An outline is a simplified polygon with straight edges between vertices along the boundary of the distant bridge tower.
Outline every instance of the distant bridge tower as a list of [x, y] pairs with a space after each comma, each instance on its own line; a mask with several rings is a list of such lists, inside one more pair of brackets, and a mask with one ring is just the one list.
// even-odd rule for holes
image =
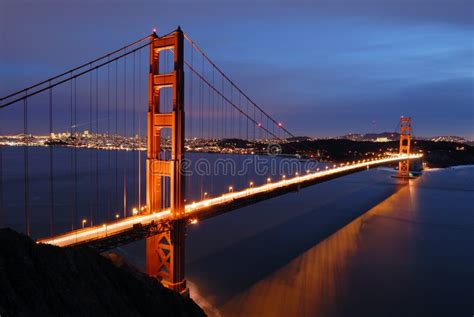
[[[400, 154], [404, 154], [409, 155], [410, 153], [411, 139], [411, 117], [404, 117], [402, 116], [400, 120]], [[399, 166], [398, 177], [405, 178], [410, 178], [410, 169], [409, 160], [407, 159], [399, 162]]]
[[[157, 278], [167, 287], [184, 294], [188, 293], [186, 285], [184, 269], [185, 243], [185, 230], [186, 224], [183, 218], [185, 209], [184, 200], [184, 179], [181, 172], [182, 162], [184, 151], [184, 77], [183, 33], [179, 27], [176, 31], [167, 36], [158, 38], [155, 32], [150, 38], [149, 104], [147, 119], [147, 154], [146, 175], [147, 209], [149, 213], [160, 212], [162, 192], [162, 178], [170, 178], [170, 197], [171, 221], [170, 230], [146, 239], [146, 268], [149, 275]], [[160, 137], [162, 129], [170, 129], [172, 146], [170, 160], [160, 159]], [[159, 70], [160, 52], [173, 49], [174, 53], [174, 68], [172, 72], [161, 74]], [[160, 94], [162, 89], [172, 89], [172, 111], [168, 113], [160, 112]]]

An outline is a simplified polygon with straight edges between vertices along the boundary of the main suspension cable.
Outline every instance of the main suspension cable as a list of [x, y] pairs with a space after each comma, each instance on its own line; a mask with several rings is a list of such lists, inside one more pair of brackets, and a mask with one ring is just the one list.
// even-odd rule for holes
[[189, 42], [207, 61], [234, 87], [249, 101], [267, 117], [275, 124], [279, 126], [289, 135], [292, 137], [296, 136], [293, 134], [284, 127], [279, 125], [279, 123], [272, 117], [260, 107], [246, 94], [219, 68], [204, 52], [185, 32], [184, 36]]
[[[71, 69], [60, 74], [47, 79], [28, 87], [10, 94], [4, 97], [0, 98], [0, 101], [7, 99], [37, 87], [55, 80], [85, 67], [93, 64], [101, 60], [111, 56], [130, 47], [138, 44], [150, 38], [150, 34], [144, 37], [119, 49], [113, 51], [91, 61]], [[146, 44], [149, 45], [149, 43]]]

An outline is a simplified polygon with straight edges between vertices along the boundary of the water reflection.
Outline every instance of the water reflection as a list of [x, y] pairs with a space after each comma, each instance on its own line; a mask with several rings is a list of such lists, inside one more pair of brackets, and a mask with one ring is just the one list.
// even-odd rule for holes
[[[470, 314], [473, 310], [474, 252], [471, 247], [474, 240], [474, 215], [468, 202], [474, 198], [474, 193], [469, 182], [474, 174], [474, 168], [469, 172], [450, 172], [444, 171], [413, 181], [326, 239], [291, 261], [286, 265], [236, 295], [218, 308], [223, 316], [416, 316], [424, 315], [439, 316]], [[443, 182], [445, 177], [450, 177], [449, 185]]]
[[253, 286], [248, 290], [236, 296], [222, 307], [223, 316], [333, 316], [338, 313], [338, 300], [346, 291], [345, 286], [348, 270], [351, 264], [351, 258], [359, 246], [362, 231], [371, 229], [364, 228], [374, 215], [383, 213], [392, 208], [397, 204], [400, 195], [405, 195], [409, 187], [398, 192], [314, 247], [292, 261], [287, 265]]

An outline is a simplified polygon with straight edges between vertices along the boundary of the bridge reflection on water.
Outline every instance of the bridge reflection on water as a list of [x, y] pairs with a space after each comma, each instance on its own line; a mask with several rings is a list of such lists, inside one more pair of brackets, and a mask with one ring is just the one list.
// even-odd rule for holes
[[[248, 246], [249, 241], [243, 242], [231, 241], [226, 249], [215, 251], [189, 264], [190, 281], [197, 283], [200, 303], [205, 305], [210, 316], [379, 316], [388, 314], [408, 316], [423, 315], [456, 315], [473, 311], [472, 297], [474, 287], [470, 281], [474, 280], [474, 252], [471, 247], [474, 242], [474, 216], [470, 209], [470, 202], [474, 197], [474, 185], [469, 181], [474, 175], [474, 169], [430, 172], [406, 186], [398, 186], [382, 179], [388, 174], [379, 170], [334, 181], [337, 185], [326, 184], [314, 190], [308, 189], [297, 195], [294, 218], [286, 219], [261, 233], [252, 232], [252, 241], [261, 240], [271, 250], [262, 250], [259, 245]], [[378, 193], [367, 199], [378, 202], [373, 207], [319, 243], [315, 242], [306, 250], [297, 254], [289, 250], [274, 251], [282, 243], [272, 243], [277, 232], [294, 231], [297, 223], [312, 222], [316, 214], [333, 214], [323, 218], [312, 234], [303, 227], [305, 237], [293, 233], [288, 235], [283, 247], [308, 245], [320, 237], [317, 232], [338, 224], [354, 215], [365, 204], [356, 198], [362, 193], [375, 189]], [[321, 205], [316, 203], [318, 211], [308, 211], [301, 202], [317, 195], [316, 190], [326, 192], [345, 183], [341, 190], [352, 202], [339, 209], [321, 211], [320, 207], [334, 207], [339, 197], [335, 194]], [[198, 241], [204, 227], [190, 233], [194, 237], [190, 241]], [[378, 179], [376, 185], [369, 185], [374, 179]], [[275, 260], [280, 267], [273, 270]], [[247, 253], [248, 257], [234, 262]], [[341, 216], [345, 207], [346, 216]], [[451, 208], [456, 201], [456, 209]]]

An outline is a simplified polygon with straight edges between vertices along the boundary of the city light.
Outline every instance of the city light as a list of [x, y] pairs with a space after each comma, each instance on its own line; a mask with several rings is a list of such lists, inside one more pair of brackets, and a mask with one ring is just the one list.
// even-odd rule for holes
[[139, 214], [138, 213], [138, 209], [137, 208], [133, 208], [132, 210], [132, 214], [135, 215]]
[[250, 188], [253, 188], [254, 184], [254, 183], [252, 180], [249, 184]]
[[228, 190], [229, 190], [230, 193], [233, 192], [233, 186], [229, 186]]
[[87, 224], [87, 219], [83, 219], [82, 222], [82, 228], [84, 229], [86, 222]]

